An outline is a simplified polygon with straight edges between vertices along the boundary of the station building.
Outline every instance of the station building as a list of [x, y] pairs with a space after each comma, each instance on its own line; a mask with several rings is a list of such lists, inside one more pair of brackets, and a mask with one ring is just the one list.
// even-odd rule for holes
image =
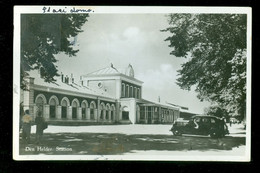
[[29, 109], [31, 117], [35, 118], [38, 112], [41, 111], [45, 119], [51, 124], [85, 125], [92, 124], [156, 124], [173, 123], [176, 119], [180, 117], [180, 108], [170, 105], [157, 102], [153, 102], [142, 98], [142, 86], [143, 82], [135, 78], [133, 66], [129, 65], [124, 71], [116, 69], [112, 64], [110, 66], [81, 76], [79, 81], [75, 81], [73, 74], [67, 75], [61, 73], [54, 83], [47, 83], [40, 76], [39, 71], [31, 71], [28, 78], [29, 90], [21, 92], [21, 102], [23, 102], [24, 110]]

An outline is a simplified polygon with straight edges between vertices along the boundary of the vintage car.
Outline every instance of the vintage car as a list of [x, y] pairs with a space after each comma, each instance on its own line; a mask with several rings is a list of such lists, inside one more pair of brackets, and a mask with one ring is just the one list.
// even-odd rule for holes
[[215, 116], [199, 115], [194, 115], [190, 120], [178, 119], [174, 122], [172, 128], [169, 130], [172, 131], [173, 135], [191, 134], [196, 135], [209, 135], [213, 138], [219, 137], [223, 137], [227, 134], [229, 134], [228, 128], [223, 118], [220, 118]]

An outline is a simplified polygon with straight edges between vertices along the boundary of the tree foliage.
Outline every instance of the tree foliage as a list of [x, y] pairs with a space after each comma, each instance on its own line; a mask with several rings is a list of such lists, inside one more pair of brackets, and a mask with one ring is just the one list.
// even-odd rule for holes
[[205, 109], [204, 112], [206, 115], [209, 115], [218, 117], [223, 118], [223, 117], [228, 119], [228, 115], [226, 110], [217, 105], [211, 105], [211, 106]]
[[170, 14], [168, 20], [170, 26], [162, 31], [171, 33], [171, 35], [165, 40], [170, 42], [169, 47], [174, 48], [169, 54], [179, 57], [186, 57], [187, 61], [178, 72], [179, 76], [176, 83], [183, 89], [190, 90], [192, 86], [194, 86], [200, 100], [205, 100], [217, 103], [234, 115], [240, 111], [244, 112], [245, 107], [246, 89], [246, 43], [247, 19], [245, 14]]
[[24, 78], [28, 75], [28, 71], [36, 69], [40, 69], [40, 73], [46, 82], [55, 82], [54, 76], [58, 76], [56, 63], [55, 55], [61, 52], [63, 52], [71, 57], [76, 55], [79, 50], [74, 50], [72, 45], [69, 39], [75, 37], [78, 33], [82, 32], [81, 28], [83, 24], [87, 21], [88, 14], [26, 14], [22, 14], [21, 17], [21, 88], [26, 89], [27, 84]]

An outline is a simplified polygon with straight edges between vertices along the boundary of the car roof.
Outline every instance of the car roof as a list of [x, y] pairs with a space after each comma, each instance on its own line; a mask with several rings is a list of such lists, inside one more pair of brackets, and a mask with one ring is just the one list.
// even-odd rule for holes
[[222, 119], [220, 117], [209, 115], [195, 115], [191, 118], [200, 117], [211, 118]]

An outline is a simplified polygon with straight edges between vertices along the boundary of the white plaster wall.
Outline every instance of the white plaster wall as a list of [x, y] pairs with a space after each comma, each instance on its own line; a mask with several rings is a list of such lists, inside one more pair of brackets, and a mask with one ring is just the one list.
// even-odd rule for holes
[[120, 100], [121, 104], [121, 108], [126, 107], [124, 106], [128, 107], [129, 111], [129, 119], [134, 125], [136, 122], [136, 103], [135, 99], [129, 98], [128, 99]]
[[[93, 81], [89, 81], [88, 84], [89, 87], [92, 88], [100, 89], [112, 96], [119, 98], [119, 93], [117, 92], [121, 92], [120, 91], [118, 87], [118, 85], [116, 81], [117, 80], [91, 80]], [[102, 88], [100, 88], [98, 87], [98, 83], [102, 82], [100, 83], [102, 83]]]

